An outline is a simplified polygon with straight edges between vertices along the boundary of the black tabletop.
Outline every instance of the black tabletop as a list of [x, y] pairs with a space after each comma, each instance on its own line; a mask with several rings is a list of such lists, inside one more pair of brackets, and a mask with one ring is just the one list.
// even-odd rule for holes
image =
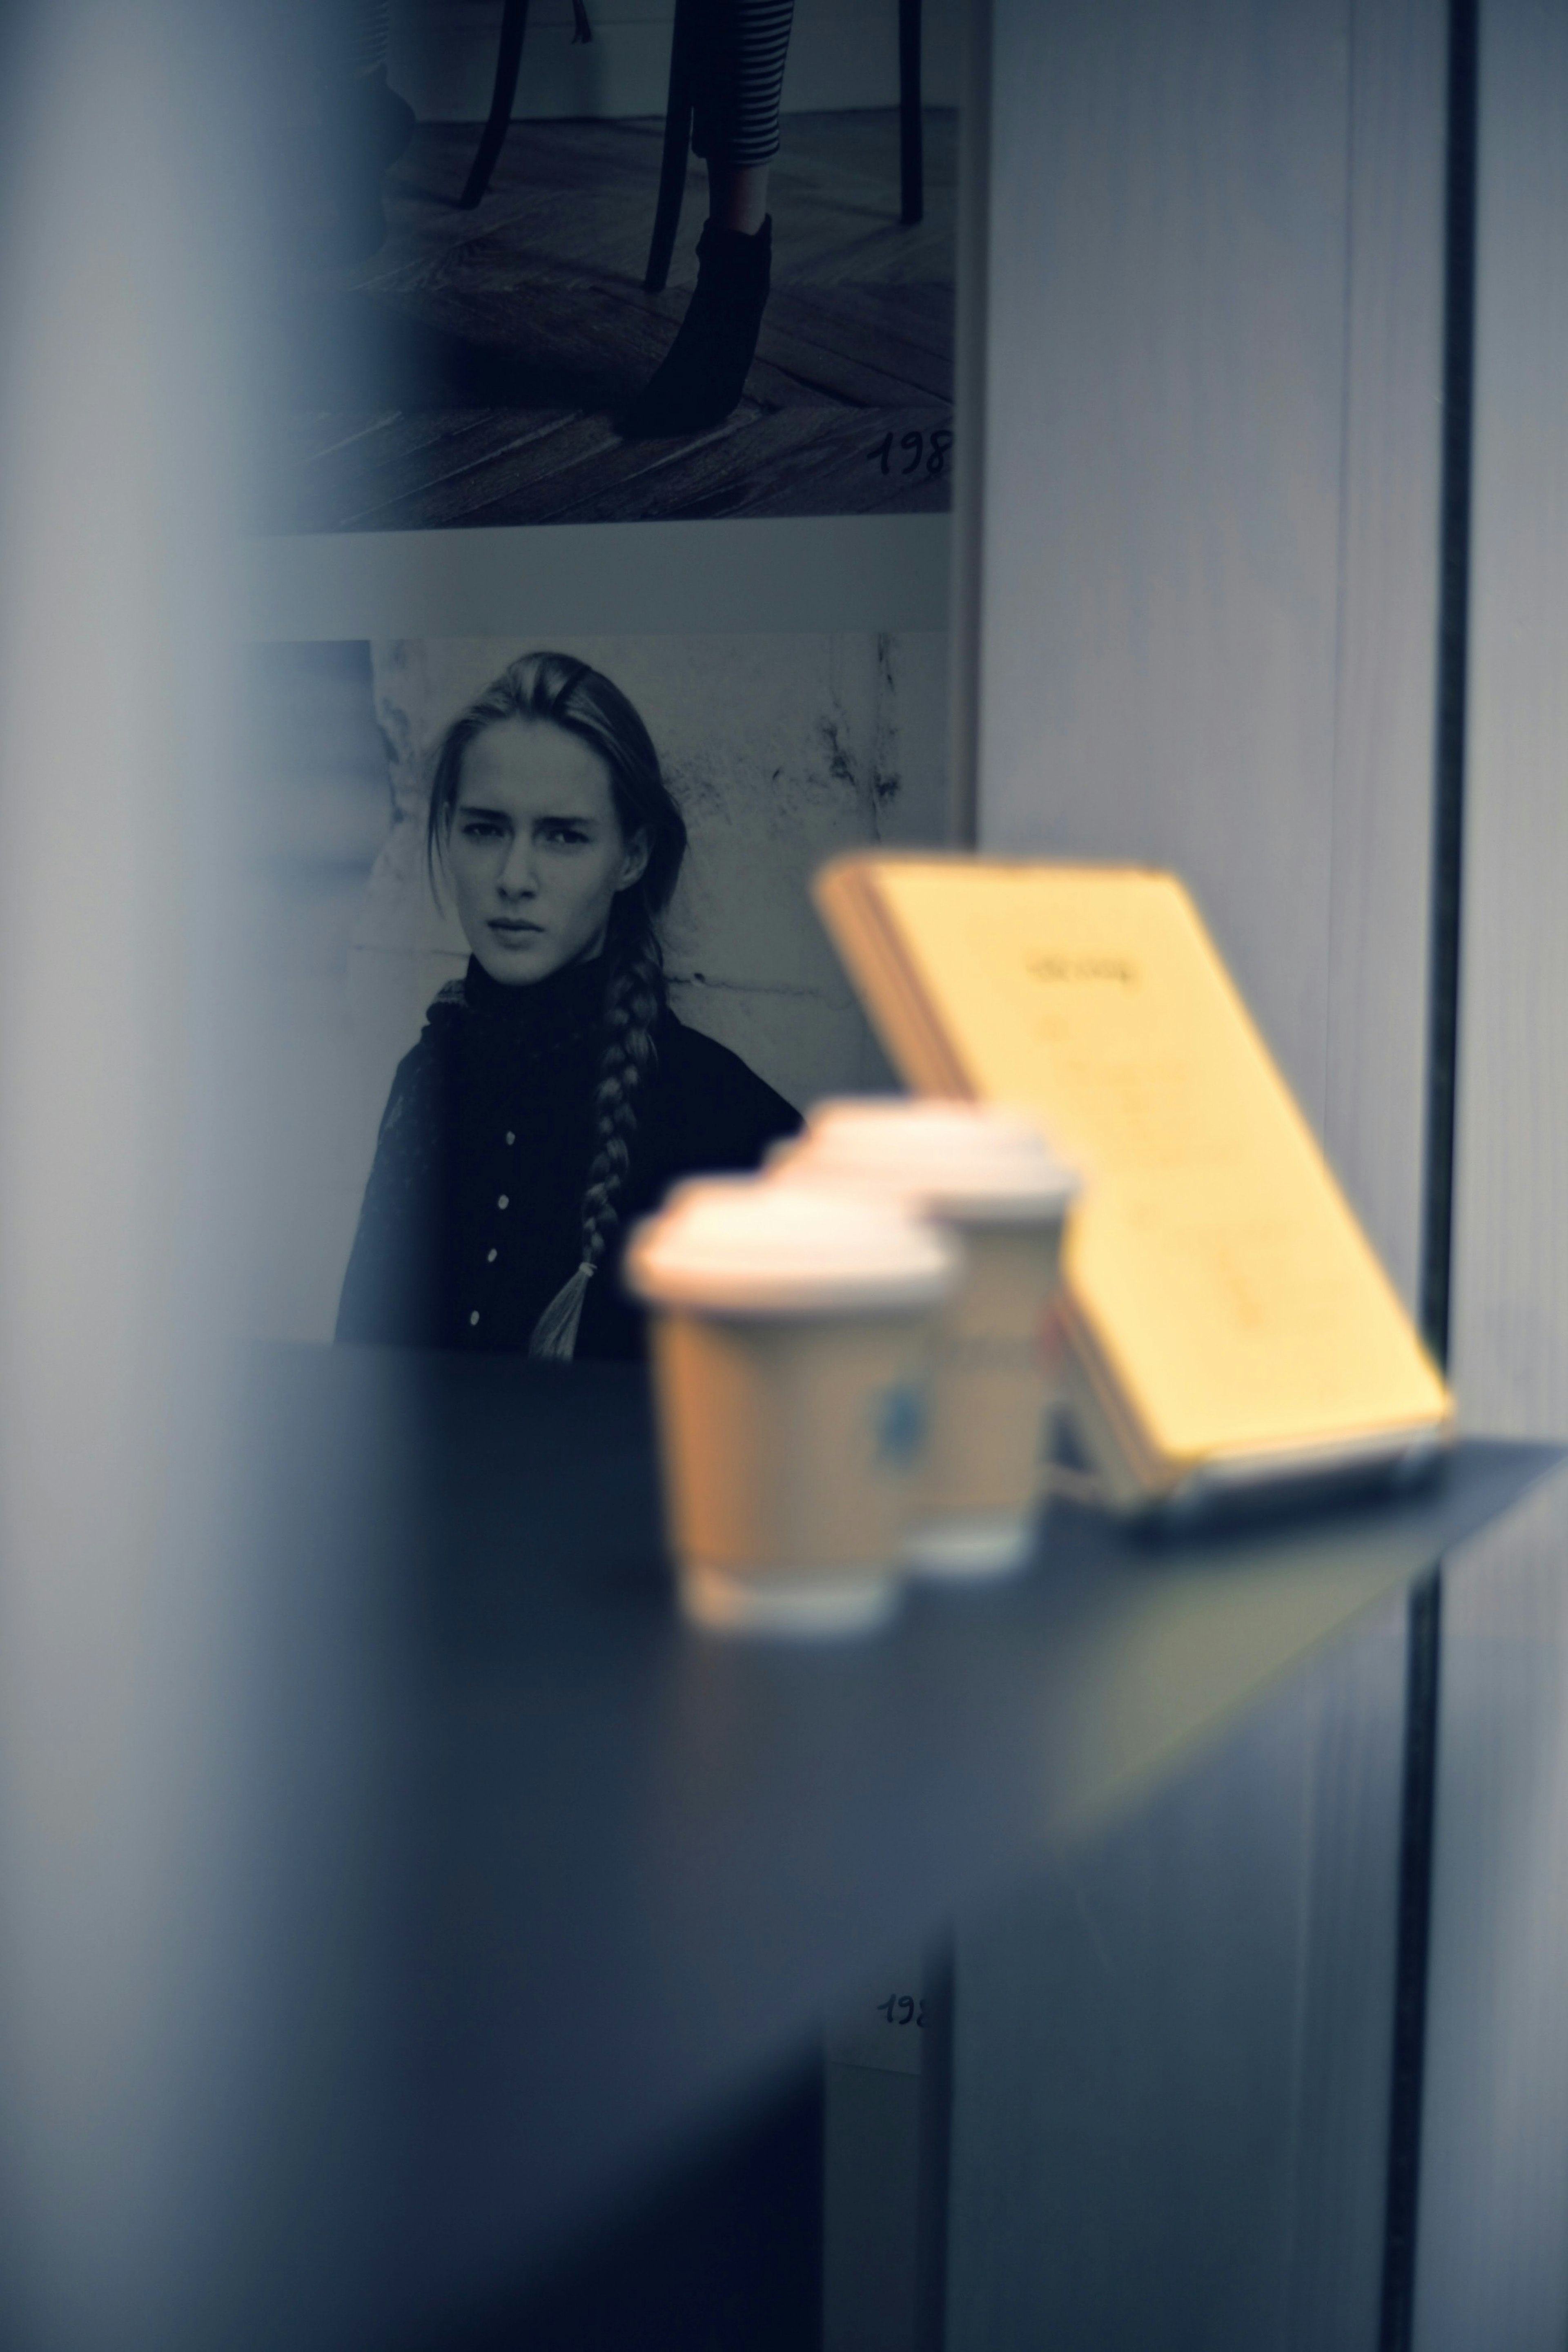
[[648, 1398], [640, 1374], [353, 1349], [267, 1349], [250, 1374], [248, 1482], [240, 1514], [259, 1612], [252, 1681], [268, 1867], [255, 1898], [277, 2087], [258, 2236], [275, 2319], [297, 2342], [385, 2343], [545, 2255], [600, 2201], [787, 2057], [877, 1965], [1131, 1802], [1308, 1655], [1504, 1510], [1562, 1456], [1547, 1446], [1466, 1442], [1436, 1485], [1404, 1499], [1177, 1544], [1140, 1544], [1089, 1511], [1056, 1506], [1027, 1576], [995, 1588], [915, 1591], [891, 1632], [835, 1645], [743, 1642], [693, 1633], [677, 1618], [660, 1532]]

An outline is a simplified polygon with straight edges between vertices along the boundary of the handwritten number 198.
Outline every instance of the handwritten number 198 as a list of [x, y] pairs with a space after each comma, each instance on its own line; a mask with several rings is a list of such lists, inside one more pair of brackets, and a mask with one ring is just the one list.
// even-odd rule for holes
[[[950, 428], [939, 427], [927, 434], [915, 428], [896, 436], [891, 430], [869, 455], [879, 463], [881, 473], [885, 476], [895, 470], [907, 477], [923, 470], [933, 478], [945, 473], [955, 436]], [[907, 458], [907, 462], [894, 467], [894, 447]]]
[[901, 1996], [889, 1996], [887, 2000], [876, 2006], [876, 2013], [883, 2015], [890, 2025], [907, 2025], [912, 2023], [923, 2027], [925, 2023], [925, 2002], [907, 1994]]

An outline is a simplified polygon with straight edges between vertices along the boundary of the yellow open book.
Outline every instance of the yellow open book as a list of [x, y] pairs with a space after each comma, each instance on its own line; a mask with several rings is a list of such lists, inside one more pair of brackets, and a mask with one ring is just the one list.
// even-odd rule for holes
[[1008, 1101], [1034, 1109], [1086, 1181], [1064, 1255], [1068, 1397], [1083, 1440], [1117, 1504], [1134, 1508], [1290, 1479], [1369, 1475], [1428, 1457], [1451, 1431], [1453, 1402], [1260, 1038], [1188, 896], [1175, 877], [1154, 870], [1015, 862], [963, 856], [861, 855], [836, 860], [817, 879], [818, 907], [897, 1067], [918, 1091]]

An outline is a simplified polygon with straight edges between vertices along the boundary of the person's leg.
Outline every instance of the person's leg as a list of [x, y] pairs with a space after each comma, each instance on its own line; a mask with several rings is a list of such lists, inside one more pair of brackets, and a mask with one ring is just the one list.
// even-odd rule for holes
[[768, 216], [768, 164], [765, 163], [740, 166], [716, 165], [710, 160], [708, 167], [709, 196], [708, 218], [726, 229], [749, 236], [759, 231]]
[[316, 0], [315, 21], [317, 71], [324, 173], [337, 221], [332, 245], [340, 259], [363, 258], [377, 249], [386, 234], [381, 184], [385, 171], [408, 144], [415, 121], [411, 107], [388, 88], [386, 71], [389, 0]]
[[710, 164], [710, 188], [713, 176], [761, 170], [766, 194], [766, 168], [779, 149], [780, 100], [792, 23], [794, 0], [705, 0], [699, 35], [695, 150]]
[[699, 278], [685, 317], [667, 356], [636, 403], [623, 428], [633, 435], [673, 435], [704, 429], [728, 415], [741, 396], [756, 347], [770, 280], [771, 222], [767, 211], [769, 163], [779, 145], [779, 104], [793, 13], [793, 0], [709, 0], [700, 30], [695, 148], [708, 163], [709, 212], [698, 245]]

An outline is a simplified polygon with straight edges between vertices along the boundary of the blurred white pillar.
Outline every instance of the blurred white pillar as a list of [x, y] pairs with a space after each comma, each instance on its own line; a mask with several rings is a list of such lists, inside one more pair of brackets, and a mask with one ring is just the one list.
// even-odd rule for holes
[[223, 1326], [223, 1066], [244, 1057], [226, 1016], [237, 925], [226, 887], [224, 696], [228, 457], [221, 429], [224, 318], [203, 253], [213, 221], [202, 178], [190, 31], [172, 6], [55, 0], [9, 33], [7, 209], [0, 226], [5, 339], [0, 436], [0, 2336], [13, 2347], [169, 2346], [200, 2340], [195, 2313], [224, 2231], [235, 2123], [222, 2003], [243, 1998], [214, 1832], [227, 1805], [222, 1742], [233, 1720], [225, 1592], [205, 1522], [225, 1435], [215, 1349]]

